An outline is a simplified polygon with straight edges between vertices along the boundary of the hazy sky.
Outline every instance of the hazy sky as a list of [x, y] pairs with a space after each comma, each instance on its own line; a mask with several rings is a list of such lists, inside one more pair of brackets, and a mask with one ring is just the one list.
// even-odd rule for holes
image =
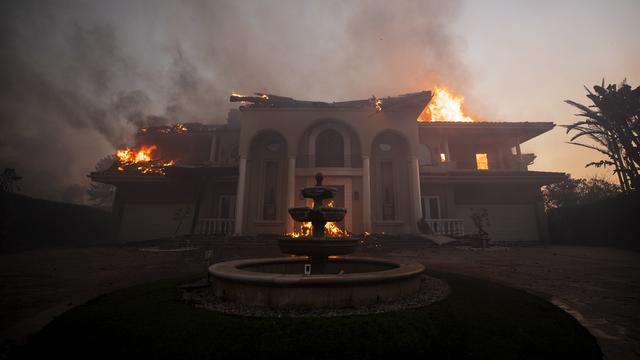
[[[588, 1], [477, 1], [464, 2], [452, 30], [463, 44], [459, 55], [473, 77], [471, 86], [464, 90], [470, 109], [486, 120], [505, 121], [551, 121], [559, 125], [572, 123], [578, 118], [572, 115], [578, 111], [562, 101], [568, 98], [588, 105], [584, 85], [590, 87], [601, 82], [604, 77], [607, 83], [619, 83], [625, 78], [634, 87], [640, 85], [640, 39], [637, 35], [640, 0]], [[585, 169], [584, 165], [599, 155], [595, 152], [565, 143], [569, 138], [561, 127], [523, 144], [523, 151], [534, 152], [538, 157], [531, 169], [569, 172], [575, 177], [589, 177], [595, 174], [610, 176], [610, 170]]]
[[[83, 202], [89, 174], [98, 159], [112, 153], [117, 146], [130, 143], [136, 126], [177, 121], [222, 122], [229, 107], [228, 93], [262, 91], [305, 99], [340, 100], [392, 95], [432, 88], [435, 84], [448, 85], [466, 97], [467, 111], [486, 121], [551, 121], [561, 125], [575, 121], [574, 110], [562, 100], [587, 101], [582, 85], [627, 80], [633, 87], [640, 84], [640, 47], [635, 20], [640, 13], [640, 1], [391, 1], [240, 1], [68, 1], [2, 1], [0, 16], [1, 57], [0, 78], [0, 167], [15, 167], [23, 177], [23, 193], [64, 201]], [[523, 145], [523, 150], [539, 155], [532, 169], [568, 172], [579, 177], [589, 177], [597, 171], [583, 165], [598, 158], [593, 152], [563, 143], [569, 138], [560, 127]]]

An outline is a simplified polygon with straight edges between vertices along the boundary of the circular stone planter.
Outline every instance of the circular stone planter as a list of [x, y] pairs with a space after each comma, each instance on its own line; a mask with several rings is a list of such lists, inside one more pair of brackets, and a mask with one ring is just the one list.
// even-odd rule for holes
[[331, 258], [322, 264], [323, 273], [316, 275], [304, 275], [304, 266], [310, 263], [306, 257], [251, 259], [224, 262], [212, 265], [209, 270], [215, 295], [221, 298], [253, 306], [264, 306], [273, 308], [318, 307], [340, 308], [372, 304], [389, 301], [415, 293], [420, 288], [420, 275], [425, 269], [423, 265], [416, 263], [407, 263], [381, 259], [353, 257]]

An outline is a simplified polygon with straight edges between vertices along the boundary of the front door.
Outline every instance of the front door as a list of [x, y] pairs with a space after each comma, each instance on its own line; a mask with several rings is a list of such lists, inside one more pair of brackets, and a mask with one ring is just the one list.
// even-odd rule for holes
[[[348, 209], [344, 219], [337, 224], [342, 229], [351, 232], [352, 230], [352, 200], [350, 195], [346, 195], [352, 193], [351, 186], [352, 179], [348, 177], [326, 176], [323, 182], [324, 186], [336, 188], [337, 192], [333, 199], [335, 207], [342, 207]], [[313, 186], [315, 183], [315, 179], [311, 176], [307, 181], [307, 186]], [[330, 202], [326, 200], [324, 202], [325, 206]], [[311, 202], [309, 200], [307, 206], [311, 206]]]

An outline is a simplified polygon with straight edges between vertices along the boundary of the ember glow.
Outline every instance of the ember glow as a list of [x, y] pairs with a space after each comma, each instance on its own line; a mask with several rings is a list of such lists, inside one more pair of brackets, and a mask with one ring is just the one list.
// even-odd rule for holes
[[141, 146], [139, 149], [127, 148], [117, 150], [116, 155], [119, 161], [117, 169], [119, 171], [126, 171], [135, 170], [144, 174], [164, 174], [164, 167], [171, 166], [175, 164], [174, 160], [165, 161], [158, 159], [153, 159], [153, 152], [157, 149], [157, 145], [151, 145], [149, 146]]
[[[329, 237], [341, 237], [350, 235], [346, 230], [340, 229], [336, 223], [332, 222], [327, 222], [325, 225], [325, 234]], [[312, 237], [312, 226], [311, 222], [302, 222], [298, 231], [293, 231], [284, 235], [290, 236], [294, 238], [303, 237]], [[334, 207], [334, 202], [332, 199], [327, 205], [327, 207]]]
[[423, 111], [418, 118], [418, 122], [437, 121], [464, 122], [474, 122], [474, 119], [464, 114], [463, 109], [464, 97], [462, 96], [455, 95], [445, 88], [436, 86], [434, 88], [433, 97], [427, 106]]

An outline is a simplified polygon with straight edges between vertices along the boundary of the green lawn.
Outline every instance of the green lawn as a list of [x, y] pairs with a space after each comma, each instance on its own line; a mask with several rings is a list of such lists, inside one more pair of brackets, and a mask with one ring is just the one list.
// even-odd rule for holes
[[600, 359], [602, 354], [593, 337], [570, 316], [544, 300], [524, 292], [485, 281], [446, 273], [432, 274], [450, 283], [452, 291], [449, 297], [428, 307], [378, 315], [329, 318], [269, 319], [236, 317], [194, 308], [179, 302], [176, 287], [181, 281], [155, 283], [123, 290], [101, 297], [62, 315], [46, 327], [14, 355], [20, 357], [106, 358], [110, 359], [127, 358], [146, 359], [169, 358], [181, 359], [232, 358], [348, 358], [355, 359], [388, 357], [393, 358], [472, 359]]

